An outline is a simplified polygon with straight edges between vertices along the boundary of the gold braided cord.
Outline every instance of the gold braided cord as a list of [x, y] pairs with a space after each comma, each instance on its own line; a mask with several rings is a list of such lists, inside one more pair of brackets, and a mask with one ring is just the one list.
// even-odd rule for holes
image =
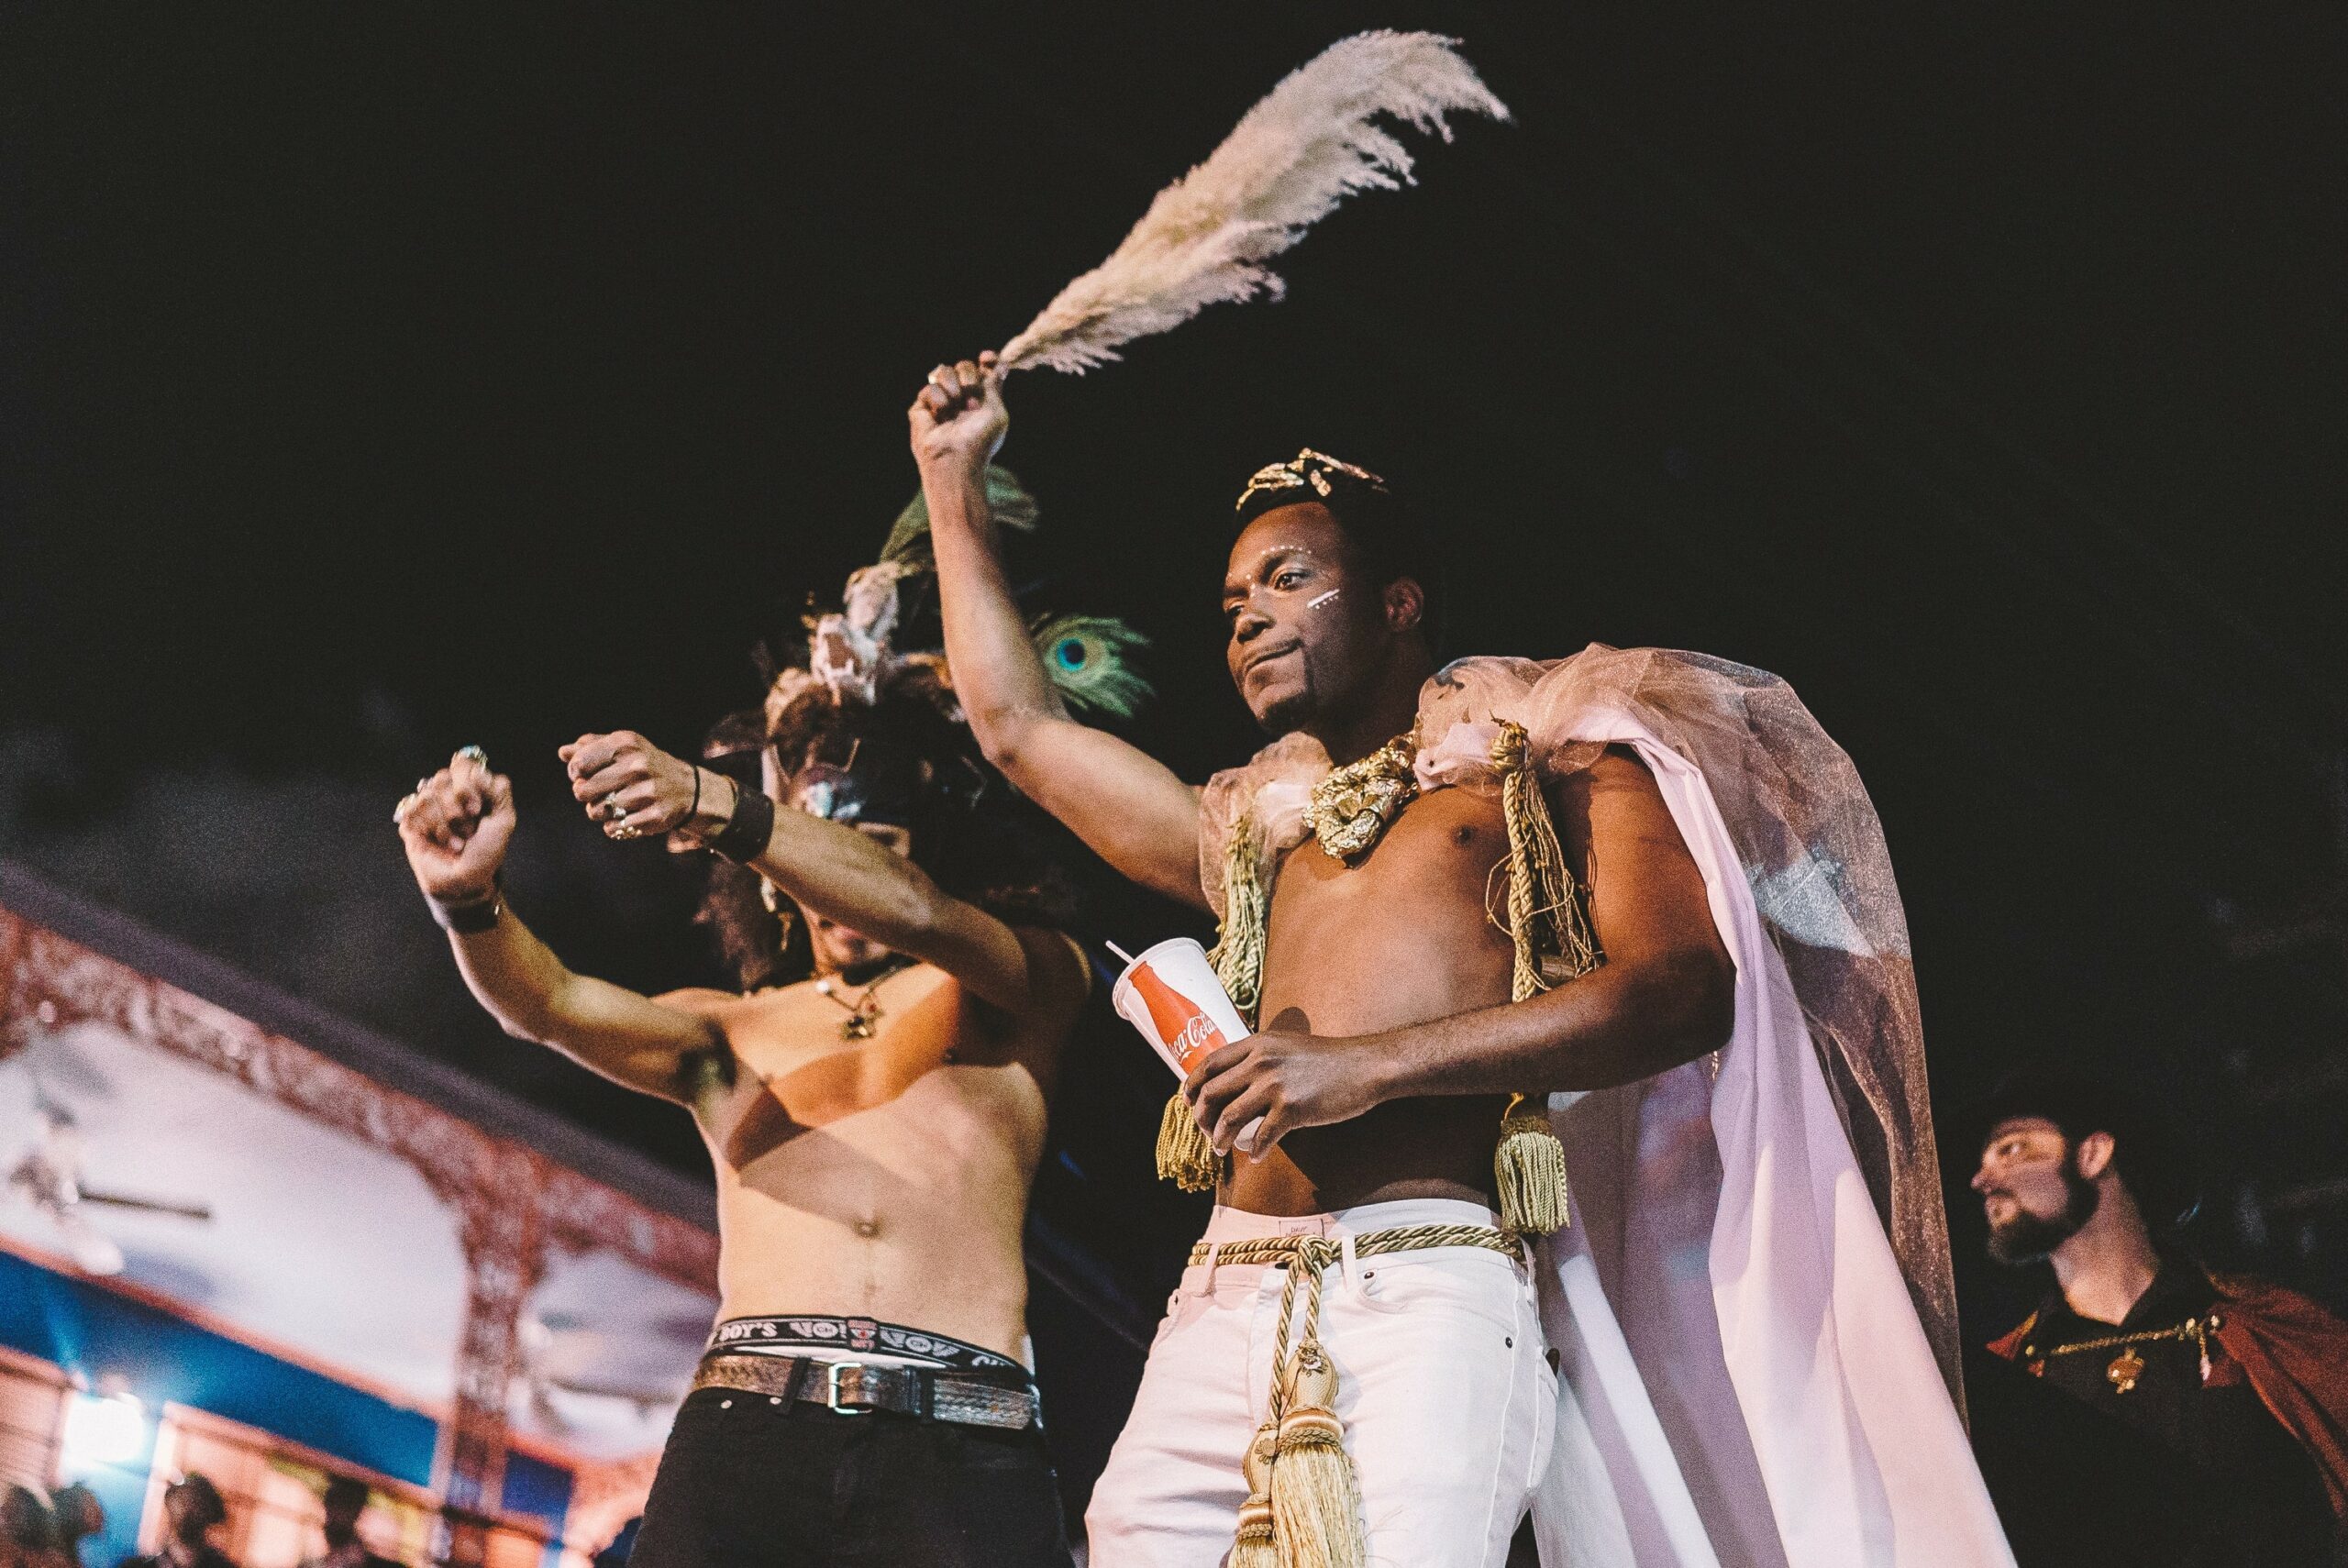
[[[1534, 768], [1530, 764], [1526, 729], [1512, 722], [1500, 724], [1489, 756], [1501, 784], [1508, 847], [1507, 926], [1513, 950], [1512, 1000], [1520, 1002], [1593, 968], [1602, 960]], [[1368, 850], [1417, 791], [1410, 763], [1416, 749], [1415, 729], [1348, 768], [1333, 769], [1314, 790], [1308, 820], [1328, 853], [1349, 861]], [[1239, 815], [1224, 846], [1224, 915], [1210, 962], [1242, 1017], [1254, 1028], [1259, 1011], [1270, 901], [1253, 811]], [[1539, 1110], [1518, 1093], [1504, 1110], [1495, 1157], [1495, 1187], [1504, 1223], [1512, 1233], [1547, 1234], [1570, 1223], [1570, 1206], [1564, 1152]], [[1215, 1187], [1228, 1164], [1215, 1154], [1177, 1097], [1165, 1108], [1157, 1150], [1158, 1174], [1190, 1191]]]
[[[1576, 977], [1595, 966], [1600, 958], [1537, 777], [1529, 763], [1527, 733], [1513, 722], [1500, 724], [1490, 757], [1502, 782], [1503, 811], [1509, 843], [1508, 927], [1514, 950], [1512, 1000], [1523, 1002], [1555, 984], [1543, 971], [1544, 954], [1555, 959], [1561, 980]], [[1547, 1235], [1570, 1224], [1569, 1189], [1564, 1151], [1542, 1111], [1524, 1110], [1529, 1097], [1519, 1092], [1505, 1108], [1494, 1159], [1495, 1187], [1504, 1224], [1513, 1232]]]
[[[1516, 1240], [1499, 1228], [1458, 1224], [1427, 1224], [1368, 1232], [1355, 1238], [1354, 1253], [1359, 1258], [1450, 1246], [1473, 1246], [1513, 1256], [1520, 1254]], [[1318, 1237], [1255, 1237], [1223, 1243], [1197, 1242], [1189, 1256], [1191, 1267], [1213, 1261], [1216, 1266], [1262, 1264], [1284, 1266], [1306, 1250], [1305, 1243], [1324, 1241]], [[1335, 1242], [1330, 1242], [1329, 1261], [1340, 1254]]]
[[2196, 1316], [2176, 1326], [2100, 1337], [2045, 1347], [2043, 1351], [2029, 1346], [2026, 1354], [2034, 1350], [2032, 1360], [2160, 1342], [2189, 1340], [2203, 1343], [2206, 1332], [2217, 1327], [2215, 1314], [2207, 1317]]
[[[1216, 944], [1206, 956], [1242, 1019], [1253, 1029], [1257, 1015], [1266, 942], [1268, 897], [1261, 878], [1253, 813], [1243, 813], [1235, 823], [1224, 849], [1225, 900]], [[1157, 1150], [1157, 1175], [1187, 1192], [1214, 1191], [1227, 1165], [1227, 1156], [1218, 1154], [1178, 1091], [1164, 1107]]]
[[[1250, 1442], [1246, 1468], [1250, 1489], [1239, 1517], [1229, 1562], [1235, 1568], [1359, 1568], [1366, 1555], [1357, 1483], [1337, 1416], [1337, 1373], [1318, 1339], [1324, 1273], [1344, 1255], [1341, 1242], [1318, 1235], [1249, 1238], [1229, 1242], [1194, 1244], [1190, 1264], [1266, 1264], [1288, 1268], [1278, 1313], [1267, 1416]], [[1516, 1238], [1491, 1227], [1432, 1223], [1369, 1232], [1353, 1239], [1357, 1259], [1451, 1246], [1473, 1246], [1520, 1257]], [[1299, 1325], [1300, 1286], [1304, 1298]]]
[[[1261, 878], [1253, 813], [1240, 815], [1224, 846], [1224, 912], [1209, 962], [1243, 1020], [1255, 1028], [1259, 1001], [1268, 920], [1268, 895]], [[1179, 1091], [1164, 1106], [1157, 1148], [1157, 1175], [1187, 1192], [1214, 1191], [1229, 1160], [1216, 1153]]]
[[1224, 1168], [1224, 1157], [1217, 1154], [1180, 1089], [1169, 1097], [1163, 1109], [1156, 1152], [1157, 1173], [1161, 1179], [1172, 1181], [1181, 1191], [1208, 1192], [1215, 1189]]
[[1515, 951], [1512, 1000], [1523, 1001], [1556, 984], [1544, 974], [1543, 949], [1557, 960], [1560, 979], [1575, 978], [1596, 966], [1600, 957], [1584, 911], [1580, 891], [1567, 862], [1537, 776], [1527, 761], [1527, 733], [1520, 723], [1501, 723], [1490, 757], [1502, 782], [1502, 804], [1509, 843], [1508, 927]]
[[1250, 1028], [1256, 1027], [1267, 939], [1268, 900], [1257, 847], [1257, 824], [1252, 812], [1240, 814], [1224, 846], [1224, 911], [1215, 946], [1207, 956], [1233, 1003]]

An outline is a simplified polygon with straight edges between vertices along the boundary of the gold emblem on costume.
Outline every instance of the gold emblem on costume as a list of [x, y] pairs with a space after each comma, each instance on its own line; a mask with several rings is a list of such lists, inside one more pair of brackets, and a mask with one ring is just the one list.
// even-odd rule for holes
[[[2045, 1358], [2117, 1349], [2121, 1353], [2107, 1364], [2106, 1376], [2119, 1394], [2128, 1393], [2136, 1386], [2148, 1364], [2134, 1348], [2140, 1345], [2175, 1341], [2191, 1341], [2198, 1350], [2201, 1380], [2206, 1383], [2211, 1375], [2208, 1336], [2218, 1326], [2215, 1314], [2188, 1318], [2176, 1327], [2136, 1331], [2048, 1346]], [[2025, 1345], [2021, 1353], [2025, 1362], [2037, 1353], [2034, 1346]], [[2043, 1373], [2043, 1358], [2031, 1368], [2035, 1373]], [[2036, 1322], [2036, 1313], [2022, 1327], [2026, 1331]]]
[[1412, 737], [1405, 734], [1357, 762], [1334, 769], [1312, 789], [1306, 818], [1325, 853], [1339, 860], [1352, 861], [1372, 849], [1396, 817], [1420, 793], [1412, 767], [1415, 747]]

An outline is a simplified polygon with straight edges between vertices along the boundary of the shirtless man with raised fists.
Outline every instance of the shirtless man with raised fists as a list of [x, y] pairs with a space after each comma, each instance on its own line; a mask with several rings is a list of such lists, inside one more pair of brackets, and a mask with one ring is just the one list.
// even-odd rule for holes
[[689, 989], [652, 999], [568, 968], [508, 908], [498, 876], [517, 823], [510, 783], [469, 747], [403, 801], [396, 818], [409, 861], [473, 993], [510, 1034], [548, 1045], [624, 1086], [684, 1105], [694, 1115], [714, 1165], [722, 1231], [720, 1322], [664, 1452], [634, 1561], [647, 1568], [890, 1562], [1018, 1568], [1068, 1562], [1060, 1507], [1025, 1359], [1024, 1218], [1058, 1056], [1089, 985], [1082, 954], [1057, 931], [1013, 923], [939, 888], [914, 830], [935, 772], [915, 747], [892, 744], [886, 700], [793, 731], [792, 755], [767, 754], [773, 798], [625, 734], [588, 735], [562, 751], [575, 794], [613, 838], [675, 832], [753, 868], [807, 917], [814, 973], [803, 982], [747, 993]]

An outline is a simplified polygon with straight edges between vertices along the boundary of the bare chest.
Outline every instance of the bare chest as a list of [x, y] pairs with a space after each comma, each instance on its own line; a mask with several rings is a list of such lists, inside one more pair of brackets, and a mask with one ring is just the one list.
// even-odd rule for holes
[[1397, 1026], [1507, 1000], [1511, 946], [1498, 916], [1505, 897], [1507, 837], [1499, 801], [1464, 790], [1443, 790], [1423, 796], [1406, 808], [1370, 852], [1349, 864], [1329, 856], [1312, 838], [1288, 852], [1280, 864], [1270, 906], [1261, 1019], [1268, 1027], [1293, 1028], [1307, 1022], [1313, 1032], [1347, 1033]]
[[804, 986], [746, 999], [744, 1013], [724, 1020], [735, 1060], [734, 1082], [703, 1104], [701, 1116], [714, 1153], [736, 1173], [781, 1154], [813, 1132], [825, 1132], [827, 1143], [901, 1147], [916, 1155], [925, 1146], [964, 1158], [988, 1144], [1001, 1144], [1011, 1158], [1038, 1136], [1046, 1110], [1041, 1088], [1021, 1058], [1016, 1038], [1004, 1021], [971, 1002], [961, 989], [936, 971], [914, 970], [881, 986], [868, 1037], [854, 1037], [847, 1010]]

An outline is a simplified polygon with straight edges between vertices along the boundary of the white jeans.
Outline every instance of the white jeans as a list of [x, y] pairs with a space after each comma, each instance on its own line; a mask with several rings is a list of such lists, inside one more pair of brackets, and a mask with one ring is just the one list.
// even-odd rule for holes
[[[1557, 1397], [1533, 1287], [1523, 1264], [1483, 1248], [1456, 1247], [1344, 1260], [1325, 1275], [1320, 1337], [1340, 1376], [1337, 1409], [1359, 1478], [1368, 1561], [1379, 1568], [1496, 1568], [1546, 1463]], [[1091, 1568], [1214, 1568], [1227, 1554], [1246, 1490], [1241, 1461], [1267, 1410], [1278, 1309], [1287, 1272], [1266, 1264], [1189, 1267], [1152, 1346], [1135, 1407], [1093, 1493], [1087, 1517]], [[1406, 1225], [1497, 1223], [1482, 1206], [1445, 1199], [1373, 1204], [1297, 1220], [1217, 1208], [1204, 1236], [1210, 1243], [1268, 1235], [1318, 1234], [1338, 1239]]]

